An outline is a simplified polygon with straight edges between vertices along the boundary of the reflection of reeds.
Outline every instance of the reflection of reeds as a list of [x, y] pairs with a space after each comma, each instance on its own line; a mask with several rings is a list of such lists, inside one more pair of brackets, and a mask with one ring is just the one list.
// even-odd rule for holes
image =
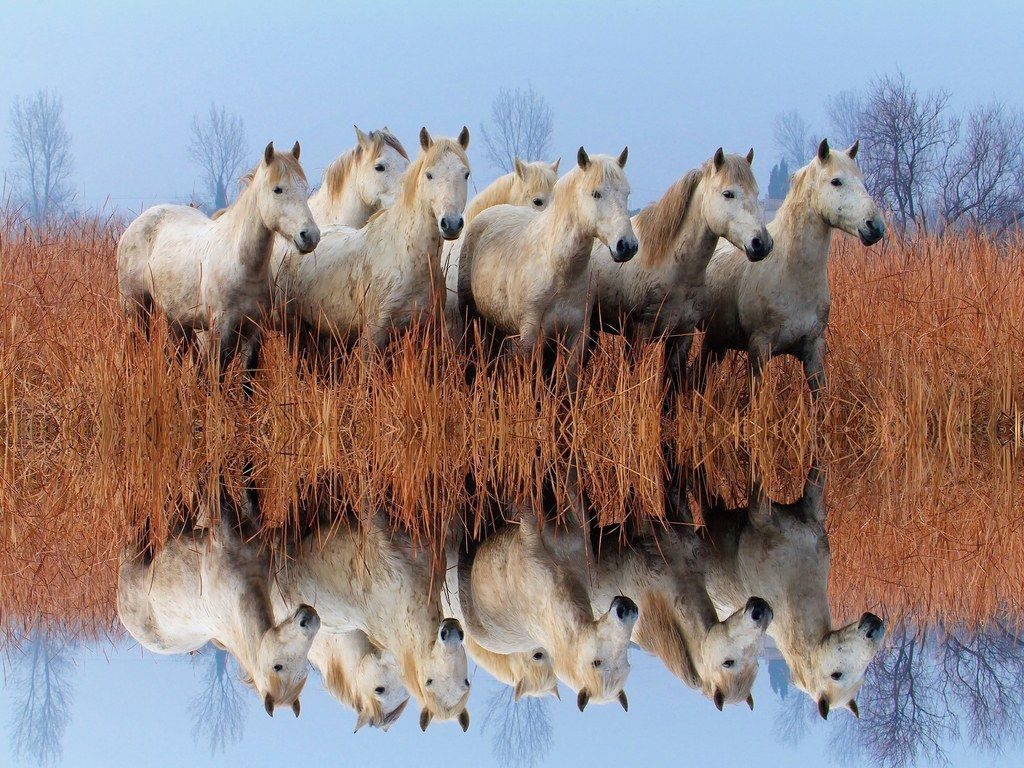
[[662, 442], [668, 437], [682, 463], [704, 462], [736, 492], [742, 492], [751, 460], [779, 494], [796, 489], [813, 454], [829, 467], [834, 595], [844, 615], [881, 604], [890, 612], [956, 610], [958, 620], [985, 618], [1002, 602], [1020, 606], [1021, 543], [1013, 521], [1021, 512], [1013, 488], [1020, 478], [1006, 457], [1022, 439], [1024, 272], [1018, 239], [995, 243], [979, 235], [897, 242], [869, 251], [847, 241], [836, 242], [832, 264], [834, 302], [827, 360], [830, 388], [820, 403], [812, 404], [793, 361], [775, 361], [752, 398], [740, 358], [727, 359], [702, 394], [686, 395], [666, 422], [661, 415], [659, 346], [628, 355], [620, 339], [603, 339], [584, 377], [580, 399], [570, 404], [547, 396], [544, 384], [516, 361], [465, 384], [460, 358], [446, 345], [435, 354], [414, 336], [399, 343], [369, 371], [356, 355], [330, 376], [301, 375], [281, 338], [270, 338], [253, 402], [242, 399], [236, 371], [223, 387], [210, 385], [191, 360], [177, 361], [167, 353], [166, 328], [157, 322], [150, 344], [135, 341], [117, 303], [114, 257], [118, 223], [85, 221], [34, 238], [0, 225], [0, 443], [3, 451], [0, 496], [0, 615], [9, 624], [40, 614], [95, 630], [112, 625], [113, 574], [120, 543], [148, 516], [154, 539], [165, 537], [172, 502], [195, 491], [199, 478], [222, 469], [233, 484], [245, 458], [253, 459], [264, 494], [267, 526], [287, 529], [295, 489], [327, 469], [351, 478], [350, 501], [366, 493], [383, 500], [425, 541], [434, 542], [454, 517], [467, 475], [533, 494], [548, 463], [570, 451], [582, 459], [582, 484], [606, 520], [660, 512]]

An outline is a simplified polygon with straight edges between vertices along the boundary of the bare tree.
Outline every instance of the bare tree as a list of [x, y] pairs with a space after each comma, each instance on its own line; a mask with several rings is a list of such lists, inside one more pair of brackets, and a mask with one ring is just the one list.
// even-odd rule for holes
[[27, 638], [20, 657], [15, 660], [9, 685], [14, 703], [10, 736], [13, 752], [18, 760], [32, 761], [41, 766], [56, 764], [62, 756], [62, 740], [71, 717], [72, 687], [69, 677], [73, 667], [71, 646], [35, 627]]
[[74, 192], [70, 184], [73, 161], [71, 150], [71, 138], [64, 123], [62, 99], [55, 94], [40, 90], [31, 97], [16, 97], [11, 108], [9, 123], [9, 133], [12, 144], [12, 163], [11, 174], [15, 193], [20, 203], [25, 206], [32, 222], [37, 226], [68, 210], [74, 199]]
[[190, 705], [193, 733], [205, 739], [213, 756], [222, 751], [225, 747], [241, 740], [244, 731], [243, 694], [236, 676], [230, 670], [229, 655], [225, 650], [209, 646], [200, 657], [204, 667], [203, 675], [204, 689], [192, 699]]
[[950, 94], [943, 90], [923, 94], [914, 89], [905, 76], [899, 72], [876, 80], [869, 88], [863, 99], [859, 128], [865, 149], [860, 162], [871, 192], [892, 211], [898, 225], [905, 229], [909, 223], [925, 229], [929, 191], [934, 183], [945, 148], [953, 135], [953, 129], [946, 115]]
[[851, 90], [844, 90], [830, 97], [827, 102], [826, 107], [830, 131], [829, 138], [833, 146], [848, 147], [861, 137], [861, 121], [863, 110], [863, 99], [857, 91]]
[[1020, 219], [1024, 211], [1024, 118], [1018, 113], [1009, 112], [999, 102], [973, 109], [964, 120], [956, 119], [951, 121], [952, 140], [948, 142], [940, 164], [937, 195], [938, 214], [944, 227], [971, 226], [999, 233]]
[[818, 141], [813, 134], [809, 125], [797, 110], [792, 110], [776, 116], [773, 130], [775, 146], [780, 155], [787, 163], [791, 169], [803, 168], [814, 155]]
[[229, 202], [229, 192], [245, 167], [247, 148], [246, 136], [242, 119], [237, 115], [228, 112], [225, 107], [212, 104], [204, 120], [197, 114], [193, 119], [191, 140], [188, 149], [190, 157], [201, 169], [214, 209], [224, 208]]
[[542, 763], [553, 744], [553, 733], [547, 700], [539, 698], [525, 698], [515, 701], [511, 687], [502, 686], [489, 699], [482, 729], [483, 734], [493, 727], [492, 753], [500, 768], [522, 767], [529, 768]]
[[507, 173], [511, 171], [516, 157], [526, 161], [548, 159], [553, 128], [553, 114], [543, 96], [536, 92], [531, 84], [525, 89], [501, 89], [492, 103], [490, 124], [481, 124], [481, 132], [488, 157], [492, 164]]

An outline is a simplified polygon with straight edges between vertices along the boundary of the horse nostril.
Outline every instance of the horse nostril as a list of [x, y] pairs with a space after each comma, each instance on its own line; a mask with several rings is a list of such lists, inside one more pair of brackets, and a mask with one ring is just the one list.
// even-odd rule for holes
[[751, 242], [752, 249], [759, 252], [763, 249], [763, 241], [758, 237], [754, 237]]
[[460, 217], [457, 224], [457, 229], [460, 230], [463, 228], [464, 224], [464, 218]]

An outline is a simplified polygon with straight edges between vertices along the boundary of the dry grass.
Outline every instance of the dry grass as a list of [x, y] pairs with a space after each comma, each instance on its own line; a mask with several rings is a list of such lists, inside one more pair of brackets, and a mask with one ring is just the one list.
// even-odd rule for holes
[[534, 494], [549, 463], [570, 454], [580, 459], [583, 484], [607, 523], [630, 514], [660, 515], [662, 443], [668, 439], [683, 462], [705, 462], [734, 489], [744, 483], [753, 461], [777, 494], [794, 493], [813, 454], [829, 468], [834, 597], [838, 615], [884, 605], [885, 612], [979, 622], [1003, 606], [1020, 611], [1022, 556], [1019, 472], [1008, 457], [1022, 441], [1024, 278], [1020, 239], [995, 243], [980, 236], [916, 240], [868, 250], [846, 240], [836, 243], [832, 264], [834, 302], [828, 354], [829, 394], [813, 406], [793, 361], [775, 361], [753, 399], [747, 391], [742, 359], [726, 360], [704, 393], [691, 395], [668, 421], [661, 418], [660, 347], [628, 359], [618, 339], [603, 339], [585, 376], [582, 397], [570, 405], [548, 396], [535, 375], [515, 363], [465, 386], [460, 357], [446, 346], [434, 355], [414, 337], [394, 346], [386, 366], [350, 361], [330, 380], [299, 373], [281, 339], [270, 340], [253, 403], [242, 400], [236, 371], [223, 388], [209, 384], [190, 361], [180, 363], [166, 353], [166, 330], [158, 325], [151, 344], [135, 344], [117, 303], [113, 256], [120, 223], [83, 221], [36, 239], [0, 223], [0, 440], [3, 446], [0, 497], [0, 622], [8, 629], [39, 616], [91, 634], [113, 628], [113, 576], [120, 545], [148, 515], [156, 538], [165, 536], [170, 509], [212, 473], [223, 472], [234, 484], [246, 459], [256, 464], [269, 529], [289, 531], [291, 502], [303, 487], [327, 471], [352, 479], [342, 488], [353, 500], [367, 493], [390, 504], [396, 517], [430, 545], [455, 518], [468, 472], [484, 481]]

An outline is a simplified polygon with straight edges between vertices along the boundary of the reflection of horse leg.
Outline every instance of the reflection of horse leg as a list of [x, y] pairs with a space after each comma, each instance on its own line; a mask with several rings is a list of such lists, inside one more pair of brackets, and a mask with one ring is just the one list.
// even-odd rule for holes
[[245, 342], [245, 349], [243, 363], [243, 371], [242, 388], [246, 399], [251, 399], [254, 391], [253, 384], [256, 372], [259, 367], [262, 348], [262, 337], [258, 328], [252, 328]]
[[815, 520], [819, 522], [824, 522], [824, 510], [823, 498], [825, 478], [823, 471], [815, 458], [806, 478], [801, 497], [797, 503], [806, 518]]
[[826, 384], [826, 380], [823, 361], [825, 344], [823, 336], [818, 336], [812, 339], [805, 340], [800, 357], [812, 397], [816, 399], [822, 394]]
[[712, 346], [705, 335], [700, 348], [697, 360], [690, 370], [691, 387], [702, 393], [705, 389], [711, 364], [719, 365], [726, 354], [724, 348]]
[[688, 381], [687, 376], [687, 366], [693, 339], [693, 332], [680, 332], [667, 337], [665, 343], [665, 371], [668, 384], [668, 391], [670, 398], [683, 391]]

